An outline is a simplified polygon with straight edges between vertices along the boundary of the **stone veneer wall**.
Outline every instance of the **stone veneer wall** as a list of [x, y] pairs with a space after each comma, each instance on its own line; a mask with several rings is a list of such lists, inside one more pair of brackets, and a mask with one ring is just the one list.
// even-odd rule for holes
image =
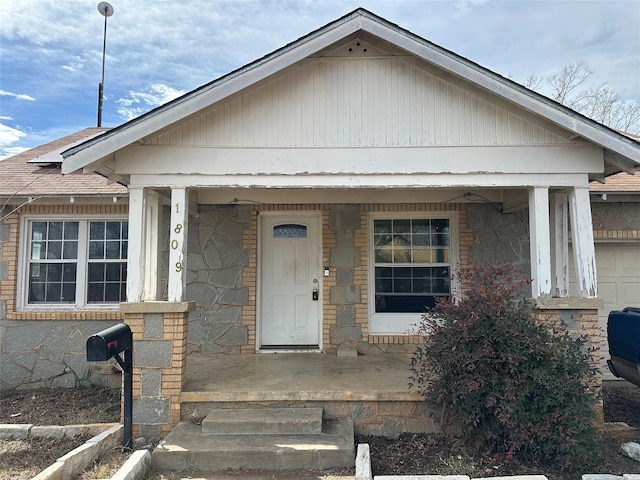
[[591, 204], [593, 228], [595, 240], [617, 240], [626, 241], [631, 240], [640, 241], [640, 202], [634, 203], [624, 202], [620, 203], [616, 203], [612, 201], [603, 202], [596, 202], [592, 201]]
[[479, 264], [492, 262], [503, 263], [511, 262], [527, 276], [530, 276], [530, 248], [528, 211], [524, 210], [516, 213], [504, 214], [496, 210], [492, 205], [484, 204], [467, 204], [467, 222], [473, 237], [473, 243], [469, 251], [469, 259], [471, 264]]
[[[107, 383], [113, 386], [120, 385], [120, 375], [112, 375], [108, 361], [90, 365], [86, 360], [86, 341], [89, 336], [122, 321], [123, 317], [117, 309], [96, 311], [57, 310], [53, 311], [16, 311], [18, 271], [18, 253], [21, 215], [26, 214], [47, 216], [62, 215], [117, 214], [127, 216], [128, 206], [119, 204], [97, 205], [82, 205], [77, 203], [72, 205], [25, 205], [0, 222], [0, 373], [0, 388], [25, 387], [72, 387], [82, 383]], [[13, 209], [10, 205], [0, 211], [7, 213]]]
[[249, 343], [250, 327], [243, 322], [243, 309], [250, 305], [250, 290], [244, 278], [246, 269], [251, 267], [250, 261], [255, 263], [250, 250], [243, 245], [243, 237], [255, 219], [250, 206], [242, 205], [199, 205], [198, 216], [189, 216], [188, 263], [186, 298], [196, 303], [196, 309], [189, 314], [188, 352], [198, 352], [204, 354], [239, 354]]

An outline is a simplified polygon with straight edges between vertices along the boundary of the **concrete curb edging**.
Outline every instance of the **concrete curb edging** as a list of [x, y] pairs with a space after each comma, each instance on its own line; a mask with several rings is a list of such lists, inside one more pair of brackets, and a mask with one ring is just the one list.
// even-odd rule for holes
[[[542, 475], [524, 475], [493, 477], [471, 478], [466, 475], [380, 475], [372, 476], [369, 444], [358, 444], [355, 462], [355, 480], [548, 480], [546, 476]], [[608, 474], [586, 474], [582, 476], [582, 480], [640, 480], [640, 474], [606, 475]]]
[[122, 442], [123, 432], [123, 425], [116, 424], [93, 437], [86, 442], [57, 460], [56, 462], [35, 476], [32, 480], [69, 480], [78, 476], [97, 458], [103, 455], [108, 451]]
[[127, 460], [111, 479], [112, 480], [137, 480], [145, 478], [151, 464], [151, 453], [147, 450], [138, 450], [133, 452], [131, 456]]

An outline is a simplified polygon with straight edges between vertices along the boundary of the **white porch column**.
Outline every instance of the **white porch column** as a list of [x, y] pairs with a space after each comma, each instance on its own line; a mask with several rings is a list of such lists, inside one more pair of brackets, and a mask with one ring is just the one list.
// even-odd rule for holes
[[148, 301], [159, 300], [160, 285], [160, 277], [159, 270], [161, 249], [159, 244], [161, 236], [160, 232], [162, 201], [160, 196], [157, 192], [149, 191], [145, 196], [145, 213], [146, 217], [145, 226], [145, 246], [144, 279], [143, 300]]
[[578, 296], [585, 298], [597, 298], [597, 284], [595, 254], [595, 250], [593, 238], [592, 220], [588, 187], [574, 187], [569, 194], [569, 203], [573, 250], [573, 255], [576, 273], [576, 280], [578, 288]]
[[143, 187], [129, 187], [129, 210], [128, 233], [128, 251], [127, 274], [127, 301], [131, 303], [137, 303], [141, 301], [143, 297], [144, 287], [143, 283], [144, 279], [145, 241], [146, 241], [145, 228], [146, 218], [145, 201], [145, 192]]
[[184, 300], [184, 295], [186, 288], [186, 272], [187, 266], [186, 262], [188, 230], [188, 219], [189, 203], [188, 190], [183, 187], [171, 189], [171, 213], [170, 236], [168, 290], [168, 302], [180, 302]]
[[568, 232], [569, 219], [568, 210], [568, 194], [560, 193], [551, 194], [550, 224], [553, 229], [551, 239], [551, 256], [552, 260], [551, 264], [552, 274], [552, 292], [554, 297], [568, 297], [569, 293], [569, 273], [568, 250], [569, 237]]
[[532, 292], [532, 297], [537, 298], [551, 295], [551, 262], [550, 239], [549, 216], [549, 197], [548, 188], [544, 187], [534, 187], [529, 189], [530, 256], [531, 260]]

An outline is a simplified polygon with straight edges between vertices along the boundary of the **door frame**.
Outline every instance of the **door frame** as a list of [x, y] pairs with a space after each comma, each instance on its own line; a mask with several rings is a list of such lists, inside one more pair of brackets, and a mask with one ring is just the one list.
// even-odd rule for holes
[[[259, 212], [257, 216], [256, 277], [256, 292], [255, 349], [257, 353], [298, 352], [323, 352], [323, 306], [324, 300], [323, 277], [323, 233], [322, 212], [318, 210], [301, 210], [299, 211], [273, 211]], [[317, 302], [318, 329], [317, 348], [300, 349], [282, 348], [274, 348], [262, 349], [262, 327], [261, 322], [262, 300], [262, 278], [264, 239], [263, 218], [281, 217], [287, 221], [295, 222], [302, 218], [311, 219], [316, 222], [317, 242], [317, 267], [318, 290], [321, 298]]]

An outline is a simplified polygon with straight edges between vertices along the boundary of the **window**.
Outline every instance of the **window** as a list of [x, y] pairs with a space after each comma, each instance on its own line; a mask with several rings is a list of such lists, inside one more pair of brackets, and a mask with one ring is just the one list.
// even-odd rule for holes
[[26, 224], [27, 240], [26, 259], [23, 303], [27, 306], [61, 306], [88, 307], [118, 303], [126, 300], [127, 249], [128, 245], [128, 222], [120, 219], [88, 219], [80, 220], [71, 218], [51, 220], [27, 219]]
[[453, 214], [440, 214], [436, 217], [422, 216], [409, 216], [402, 218], [372, 216], [370, 225], [371, 239], [371, 258], [372, 266], [370, 270], [371, 312], [370, 333], [407, 334], [419, 321], [426, 308], [434, 306], [437, 297], [452, 295], [452, 287], [450, 279], [452, 267], [457, 253], [454, 247], [457, 241], [454, 234], [457, 229], [457, 216]]

